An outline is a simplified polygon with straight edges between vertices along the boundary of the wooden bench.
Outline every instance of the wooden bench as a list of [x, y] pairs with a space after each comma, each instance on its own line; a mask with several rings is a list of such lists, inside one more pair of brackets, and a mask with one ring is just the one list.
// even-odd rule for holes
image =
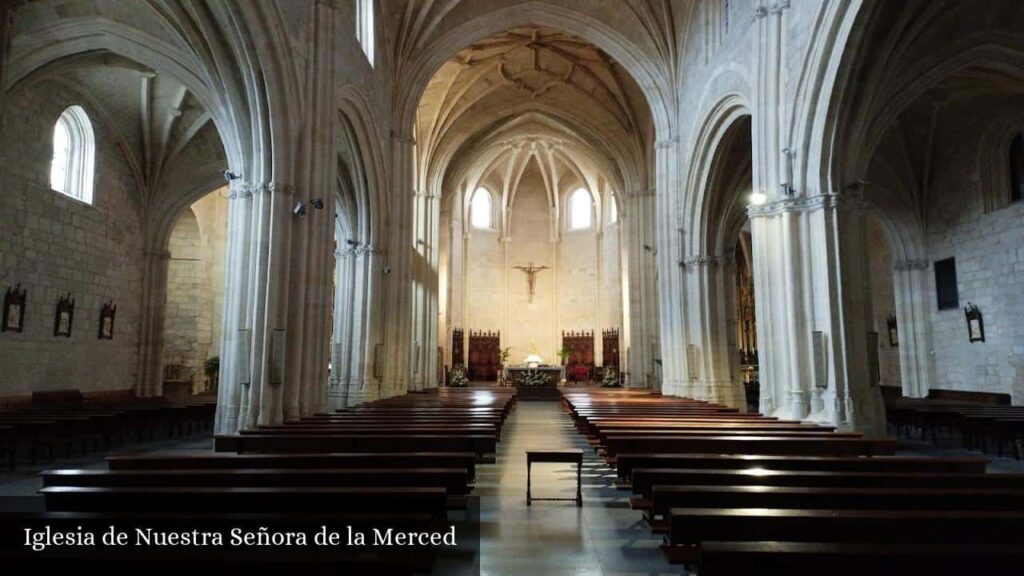
[[438, 519], [446, 518], [447, 496], [445, 489], [440, 487], [330, 487], [276, 488], [262, 487], [77, 487], [55, 486], [39, 489], [45, 500], [47, 511], [94, 512], [128, 512], [135, 511], [158, 512], [192, 511], [197, 512], [239, 512], [254, 511], [298, 514], [325, 512], [422, 513]]
[[215, 436], [215, 450], [242, 453], [288, 453], [333, 452], [387, 452], [430, 451], [475, 452], [479, 462], [493, 461], [496, 450], [496, 438], [492, 435], [447, 436], [442, 434], [405, 436], [397, 435], [368, 435], [362, 436], [321, 434], [315, 435], [254, 434], [239, 435]]
[[896, 447], [895, 440], [879, 438], [834, 438], [822, 437], [798, 438], [745, 436], [729, 437], [708, 435], [684, 438], [676, 437], [641, 436], [609, 436], [606, 440], [606, 457], [612, 458], [620, 453], [655, 452], [684, 453], [798, 455], [861, 456], [894, 455]]
[[[582, 470], [582, 450], [576, 449], [567, 449], [563, 450], [527, 450], [527, 459], [528, 480], [527, 487], [527, 506], [531, 506], [533, 500], [575, 500], [577, 507], [582, 507], [582, 482], [581, 478]], [[531, 483], [531, 475], [533, 463], [566, 463], [575, 464], [577, 469], [577, 487], [575, 499], [557, 498], [532, 498]]]
[[204, 470], [99, 470], [77, 469], [49, 470], [41, 472], [43, 486], [120, 487], [201, 487], [210, 486], [233, 487], [321, 487], [362, 486], [385, 487], [443, 487], [450, 496], [463, 496], [470, 492], [465, 468], [385, 468], [381, 469], [363, 468], [335, 469], [264, 469]]
[[829, 486], [801, 487], [754, 486], [677, 486], [655, 485], [652, 489], [651, 506], [646, 516], [654, 528], [657, 520], [668, 515], [671, 508], [704, 507], [806, 509], [916, 510], [1024, 510], [1024, 487], [981, 490], [974, 488], [929, 488], [907, 487], [893, 488], [886, 486], [870, 488], [853, 488]]
[[151, 453], [116, 455], [107, 457], [106, 461], [110, 470], [241, 469], [270, 468], [275, 469], [331, 469], [368, 467], [373, 468], [459, 468], [465, 470], [469, 482], [475, 481], [476, 455], [472, 452], [396, 452], [390, 453], [242, 454], [207, 452], [190, 453], [155, 452]]
[[880, 456], [868, 458], [862, 457], [746, 455], [641, 453], [619, 453], [616, 460], [617, 471], [620, 487], [628, 487], [634, 468], [736, 469], [749, 469], [754, 468], [784, 471], [833, 471], [888, 472], [971, 473], [985, 473], [988, 460], [980, 458], [933, 458]]
[[806, 471], [740, 470], [703, 470], [638, 468], [633, 471], [633, 493], [650, 500], [653, 486], [773, 486], [804, 487], [829, 486], [833, 487], [946, 488], [971, 488], [980, 490], [1009, 489], [1024, 485], [1024, 474], [944, 474], [901, 472], [840, 472]]
[[810, 510], [743, 508], [672, 508], [670, 512], [670, 531], [666, 538], [666, 554], [672, 562], [691, 562], [697, 559], [697, 545], [702, 541], [763, 541], [913, 543], [936, 545], [943, 542], [1024, 545], [1024, 511], [872, 510]]
[[817, 576], [827, 574], [831, 576], [862, 576], [866, 574], [924, 574], [930, 576], [960, 576], [977, 573], [982, 567], [985, 574], [1010, 574], [1018, 572], [1024, 561], [1024, 547], [1014, 545], [952, 542], [917, 544], [870, 543], [860, 542], [830, 543], [802, 542], [704, 542], [700, 543], [697, 560], [698, 572], [701, 576]]

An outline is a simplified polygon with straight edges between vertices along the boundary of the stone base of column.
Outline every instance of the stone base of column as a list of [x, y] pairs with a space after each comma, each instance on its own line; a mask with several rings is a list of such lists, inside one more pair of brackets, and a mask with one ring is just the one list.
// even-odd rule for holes
[[746, 411], [746, 400], [745, 391], [741, 382], [729, 380], [709, 380], [696, 382], [696, 388], [701, 391], [696, 398], [707, 401], [725, 405], [731, 407], [738, 408], [742, 411]]

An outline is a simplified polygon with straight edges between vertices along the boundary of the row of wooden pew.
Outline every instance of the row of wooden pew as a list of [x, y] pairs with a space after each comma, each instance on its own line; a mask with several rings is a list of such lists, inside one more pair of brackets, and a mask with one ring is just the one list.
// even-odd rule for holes
[[909, 569], [939, 574], [974, 573], [985, 567], [996, 573], [1019, 567], [1024, 551], [1024, 474], [986, 474], [986, 460], [978, 458], [931, 458], [895, 456], [896, 440], [836, 432], [832, 427], [776, 419], [715, 404], [636, 391], [563, 390], [563, 406], [600, 455], [617, 470], [617, 487], [632, 491], [631, 507], [642, 511], [653, 532], [665, 534], [663, 548], [669, 561], [693, 565], [701, 576], [729, 575], [898, 573]]
[[[938, 397], [920, 398], [886, 398], [887, 420], [898, 434], [912, 437], [916, 431], [922, 441], [937, 442], [951, 436], [969, 450], [979, 450], [988, 453], [993, 451], [1002, 457], [1008, 444], [1014, 457], [1019, 460], [1024, 456], [1024, 406], [1009, 406], [1009, 395], [978, 393], [958, 393], [964, 399], [945, 399], [941, 393]], [[992, 402], [1005, 397], [1006, 404]]]
[[[179, 526], [208, 530], [268, 527], [273, 531], [317, 532], [323, 525], [340, 532], [368, 532], [373, 528], [413, 532], [439, 532], [453, 522], [451, 513], [464, 520], [478, 464], [492, 459], [502, 424], [515, 405], [515, 391], [508, 389], [445, 389], [369, 403], [359, 407], [216, 438], [216, 452], [153, 452], [108, 457], [106, 469], [44, 470], [42, 494], [48, 511], [39, 518], [52, 519], [57, 512], [63, 522], [116, 521], [127, 523], [154, 522], [166, 530]], [[428, 574], [437, 558], [435, 547], [378, 546], [369, 548], [294, 546], [274, 546], [230, 550], [193, 547], [175, 549], [170, 562], [189, 565], [258, 560], [270, 566], [294, 561], [301, 570], [327, 573]], [[138, 556], [139, 563], [165, 560], [162, 552]], [[59, 565], [62, 556], [49, 558]]]
[[12, 471], [21, 460], [34, 465], [42, 453], [52, 461], [62, 448], [63, 456], [70, 456], [76, 450], [81, 454], [125, 445], [127, 440], [142, 441], [166, 437], [178, 437], [211, 430], [217, 400], [211, 396], [180, 397], [128, 398], [103, 401], [89, 400], [78, 390], [35, 392], [31, 402], [0, 410], [0, 457]]

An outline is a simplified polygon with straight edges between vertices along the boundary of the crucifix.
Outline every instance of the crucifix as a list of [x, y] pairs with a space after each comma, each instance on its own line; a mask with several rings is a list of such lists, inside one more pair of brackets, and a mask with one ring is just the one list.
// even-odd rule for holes
[[521, 270], [527, 274], [529, 294], [529, 303], [532, 303], [535, 290], [536, 278], [537, 273], [548, 268], [547, 266], [535, 266], [532, 260], [528, 266], [517, 266], [514, 268]]

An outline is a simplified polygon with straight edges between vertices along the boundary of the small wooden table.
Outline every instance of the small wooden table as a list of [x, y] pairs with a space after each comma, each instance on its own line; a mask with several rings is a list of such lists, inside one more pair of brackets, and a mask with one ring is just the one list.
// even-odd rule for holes
[[[581, 481], [583, 453], [582, 449], [567, 449], [563, 450], [527, 450], [528, 477], [527, 492], [527, 505], [530, 506], [533, 500], [556, 501], [565, 501], [574, 500], [578, 507], [582, 507], [582, 500]], [[575, 463], [577, 467], [577, 489], [575, 498], [532, 498], [531, 483], [531, 474], [532, 466], [534, 462], [539, 463]]]

